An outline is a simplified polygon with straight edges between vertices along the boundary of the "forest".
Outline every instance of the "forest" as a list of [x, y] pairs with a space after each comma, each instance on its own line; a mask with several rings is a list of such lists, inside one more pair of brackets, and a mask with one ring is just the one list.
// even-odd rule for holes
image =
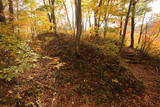
[[160, 6], [160, 0], [0, 0], [0, 107], [160, 107]]

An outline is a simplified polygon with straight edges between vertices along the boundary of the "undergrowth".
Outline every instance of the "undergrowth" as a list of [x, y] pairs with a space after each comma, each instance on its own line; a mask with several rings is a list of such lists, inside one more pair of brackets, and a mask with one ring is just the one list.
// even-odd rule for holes
[[0, 72], [0, 79], [4, 79], [5, 80], [10, 81], [14, 78], [18, 76], [19, 76], [20, 73], [22, 73], [27, 70], [35, 66], [34, 63], [34, 62], [38, 60], [36, 59], [40, 56], [34, 52], [30, 47], [28, 44], [28, 42], [20, 39], [20, 38], [15, 35], [2, 35], [4, 34], [0, 35], [0, 65], [1, 63]]

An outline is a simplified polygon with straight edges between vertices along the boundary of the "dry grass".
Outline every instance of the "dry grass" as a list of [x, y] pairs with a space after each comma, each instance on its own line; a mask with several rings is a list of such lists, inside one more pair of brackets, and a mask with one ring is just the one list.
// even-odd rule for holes
[[[160, 37], [155, 40], [153, 42], [150, 47], [150, 48], [148, 52], [149, 55], [152, 56], [159, 58], [160, 58]], [[139, 34], [138, 32], [135, 32], [135, 48], [140, 49], [142, 44], [142, 40], [141, 42], [138, 46], [138, 42]], [[126, 40], [126, 46], [129, 46], [130, 44], [130, 40], [131, 42], [130, 37], [130, 33], [127, 33]]]

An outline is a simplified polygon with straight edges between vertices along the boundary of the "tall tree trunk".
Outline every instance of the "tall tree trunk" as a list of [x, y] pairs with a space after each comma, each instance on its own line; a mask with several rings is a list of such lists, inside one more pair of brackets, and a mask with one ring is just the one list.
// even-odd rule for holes
[[97, 24], [98, 26], [97, 20], [97, 16], [95, 12], [94, 14], [94, 26], [95, 36], [98, 36], [98, 27]]
[[[56, 23], [55, 10], [54, 6], [55, 2], [55, 0], [49, 0], [49, 4], [51, 7], [51, 16], [50, 14], [51, 18], [51, 22], [53, 23], [53, 27], [52, 27], [55, 33], [56, 36], [57, 34], [57, 29], [56, 31], [57, 26]], [[52, 29], [51, 28], [51, 30], [52, 30]]]
[[11, 24], [11, 29], [13, 34], [14, 32], [14, 27], [16, 26], [13, 25], [14, 17], [14, 13], [13, 4], [13, 0], [8, 0], [9, 10], [9, 24]]
[[87, 29], [87, 25], [89, 18], [87, 16], [86, 19], [84, 23], [84, 30], [86, 33]]
[[2, 23], [6, 23], [5, 15], [4, 14], [4, 8], [2, 0], [0, 0], [0, 22]]
[[132, 0], [130, 0], [130, 1], [127, 14], [126, 13], [125, 23], [123, 31], [122, 39], [120, 48], [120, 52], [121, 54], [122, 50], [124, 43], [127, 29], [128, 22], [131, 9], [132, 4]]
[[[16, 14], [16, 19], [18, 22], [19, 18], [19, 0], [17, 0], [16, 3], [17, 7]], [[20, 34], [20, 25], [18, 23], [17, 28], [17, 33]]]
[[[48, 18], [50, 23], [52, 23], [51, 14], [47, 13]], [[45, 0], [43, 0], [43, 1], [44, 6], [48, 7], [46, 6], [48, 5]], [[52, 30], [52, 26], [50, 26], [50, 30]], [[50, 2], [50, 0], [49, 1], [49, 5], [51, 5]]]
[[57, 34], [56, 27], [57, 29], [56, 21], [55, 12], [54, 3], [55, 5], [55, 0], [52, 0], [52, 4], [53, 8], [52, 13], [52, 21], [54, 25], [53, 30], [54, 28], [55, 34]]
[[[94, 24], [95, 36], [98, 36], [99, 26], [99, 22], [100, 16], [98, 16], [98, 12], [100, 11], [96, 10], [94, 13]], [[97, 8], [98, 6], [99, 8], [102, 4], [102, 0], [99, 0]]]
[[142, 22], [141, 26], [140, 31], [138, 42], [138, 46], [140, 43], [143, 31], [144, 20], [146, 15], [146, 11], [143, 16]]
[[106, 17], [105, 15], [104, 21], [105, 20], [104, 30], [104, 34], [103, 34], [105, 39], [106, 36], [108, 31], [108, 25], [109, 15], [108, 13]]
[[107, 10], [106, 8], [107, 11], [104, 17], [105, 24], [104, 27], [104, 35], [103, 33], [104, 37], [105, 38], [108, 31], [108, 25], [109, 13], [108, 14], [109, 7], [108, 7], [110, 3], [112, 3], [113, 0], [108, 0], [107, 3]]
[[145, 48], [147, 43], [147, 39], [148, 27], [148, 22], [146, 22], [145, 34], [144, 37], [145, 35], [144, 40], [142, 44], [141, 47], [142, 52], [145, 54]]
[[134, 48], [134, 39], [135, 25], [135, 10], [136, 4], [135, 0], [133, 0], [132, 5], [132, 10], [131, 23], [131, 39], [130, 48]]
[[90, 16], [88, 16], [89, 28], [89, 36], [91, 36], [92, 32], [91, 28], [92, 26], [91, 18], [90, 11], [89, 9], [88, 11], [88, 15]]
[[72, 13], [72, 22], [73, 34], [73, 39], [75, 39], [75, 21], [74, 18], [75, 20], [74, 9], [74, 5], [75, 4], [71, 3]]
[[75, 0], [75, 12], [76, 18], [75, 16], [76, 24], [76, 34], [75, 47], [75, 53], [78, 57], [80, 55], [79, 50], [80, 41], [80, 37], [82, 32], [82, 18], [81, 5], [81, 0]]
[[91, 17], [89, 11], [88, 12], [89, 18], [88, 16], [89, 23], [89, 27], [90, 29], [92, 25], [91, 22]]
[[67, 17], [68, 22], [70, 29], [73, 29], [71, 24], [71, 20], [70, 22], [68, 11], [64, 0], [62, 0], [62, 2], [64, 6]]
[[12, 0], [8, 0], [9, 10], [9, 21], [11, 24], [14, 19], [14, 16], [12, 15], [14, 15], [13, 2]]
[[120, 35], [120, 39], [122, 35], [122, 33], [123, 21], [123, 16], [121, 16], [120, 21], [120, 33], [119, 31]]

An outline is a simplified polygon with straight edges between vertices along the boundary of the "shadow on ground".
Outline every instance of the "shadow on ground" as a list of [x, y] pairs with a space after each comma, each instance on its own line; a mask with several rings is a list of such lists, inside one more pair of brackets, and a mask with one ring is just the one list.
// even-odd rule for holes
[[[125, 106], [129, 105], [132, 106], [143, 105], [142, 103], [143, 101], [144, 85], [133, 76], [131, 72], [128, 71], [125, 67], [121, 66], [119, 57], [112, 56], [111, 54], [106, 55], [100, 51], [101, 50], [90, 43], [82, 41], [80, 47], [80, 57], [77, 58], [74, 53], [74, 42], [69, 36], [65, 35], [60, 35], [55, 37], [46, 44], [42, 46], [44, 50], [44, 54], [49, 56], [53, 58], [59, 58], [60, 62], [65, 64], [59, 68], [56, 74], [56, 87], [58, 91], [58, 96], [56, 104], [59, 104], [60, 106], [64, 106], [72, 104], [73, 105], [91, 105], [95, 106], [96, 105], [107, 106], [111, 105], [120, 106]], [[45, 35], [38, 35], [44, 43], [46, 42]], [[50, 33], [48, 37], [51, 37]]]

